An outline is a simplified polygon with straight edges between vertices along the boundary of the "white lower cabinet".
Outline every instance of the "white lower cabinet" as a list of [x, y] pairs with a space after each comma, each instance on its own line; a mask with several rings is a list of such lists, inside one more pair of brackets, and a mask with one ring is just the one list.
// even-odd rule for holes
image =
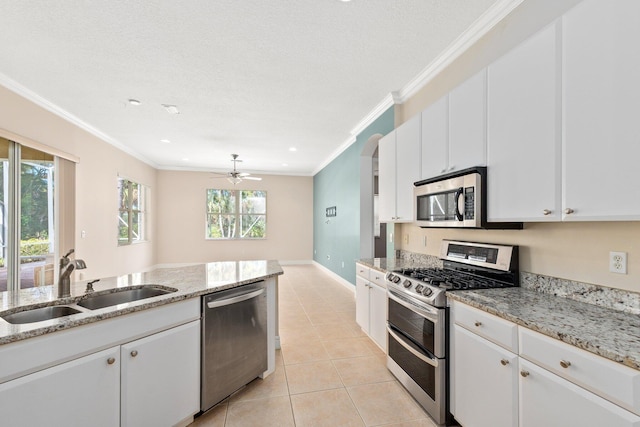
[[121, 426], [172, 426], [199, 411], [200, 383], [200, 321], [195, 321], [122, 345], [121, 350]]
[[117, 346], [70, 361], [17, 379], [0, 384], [0, 424], [15, 427], [52, 426], [81, 426], [110, 427], [119, 425], [120, 417], [120, 348]]
[[361, 265], [357, 263], [356, 268], [357, 273], [356, 280], [356, 321], [366, 334], [382, 349], [386, 352], [387, 348], [387, 335], [386, 331], [387, 311], [387, 301], [386, 288], [381, 286], [384, 282], [384, 274]]
[[[532, 331], [485, 312], [454, 301], [451, 307], [452, 326], [451, 389], [451, 406], [454, 417], [465, 427], [503, 426], [514, 427], [565, 427], [569, 426], [592, 427], [640, 427], [640, 375], [637, 371], [575, 347]], [[514, 337], [508, 323], [520, 333]]]
[[577, 426], [584, 427], [640, 427], [640, 417], [639, 417], [604, 399], [522, 358], [520, 364], [521, 377], [519, 395], [520, 405], [520, 427], [534, 427], [538, 426], [553, 427]]
[[455, 324], [454, 328], [455, 352], [453, 359], [453, 388], [455, 392], [455, 417], [464, 427], [517, 427], [518, 413], [518, 356], [511, 352]]

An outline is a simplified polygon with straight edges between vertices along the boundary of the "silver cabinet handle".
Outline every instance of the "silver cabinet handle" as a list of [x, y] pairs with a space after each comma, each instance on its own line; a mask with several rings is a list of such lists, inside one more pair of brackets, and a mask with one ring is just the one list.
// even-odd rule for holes
[[473, 324], [477, 327], [483, 326], [482, 325], [482, 323], [478, 321], [477, 321]]
[[114, 364], [116, 360], [114, 357], [111, 357], [107, 359], [107, 363], [110, 365]]
[[565, 210], [565, 214], [570, 215], [568, 214], [573, 214], [575, 211], [574, 210], [570, 208], [566, 208]]
[[560, 361], [560, 366], [566, 369], [567, 367], [568, 369], [571, 365], [571, 362], [563, 360]]
[[508, 365], [509, 363], [509, 361], [505, 359], [501, 359], [500, 363], [504, 366]]
[[543, 211], [543, 215], [547, 216], [551, 214], [552, 212], [552, 211], [548, 209], [544, 209]]
[[133, 350], [133, 352], [132, 350], [130, 354], [131, 356], [132, 357], [136, 357], [138, 355], [138, 351], [137, 350]]
[[522, 377], [527, 377], [531, 374], [527, 371], [523, 370], [522, 369], [520, 373]]

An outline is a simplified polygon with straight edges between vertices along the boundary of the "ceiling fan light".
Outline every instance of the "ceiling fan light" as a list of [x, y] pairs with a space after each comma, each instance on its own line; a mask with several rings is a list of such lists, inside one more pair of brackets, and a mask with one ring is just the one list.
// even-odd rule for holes
[[233, 176], [230, 176], [226, 179], [228, 179], [228, 181], [234, 185], [238, 184], [238, 183], [242, 182], [242, 178]]

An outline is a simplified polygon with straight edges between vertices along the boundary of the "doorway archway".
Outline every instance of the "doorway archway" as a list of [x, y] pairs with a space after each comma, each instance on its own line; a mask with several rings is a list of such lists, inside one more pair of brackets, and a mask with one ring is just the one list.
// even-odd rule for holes
[[[377, 157], [378, 141], [384, 136], [378, 133], [371, 136], [363, 146], [360, 157], [360, 259], [369, 259], [375, 257], [374, 243], [375, 237], [374, 226], [376, 226], [374, 216], [374, 177], [377, 173]], [[378, 233], [383, 239], [386, 233]]]

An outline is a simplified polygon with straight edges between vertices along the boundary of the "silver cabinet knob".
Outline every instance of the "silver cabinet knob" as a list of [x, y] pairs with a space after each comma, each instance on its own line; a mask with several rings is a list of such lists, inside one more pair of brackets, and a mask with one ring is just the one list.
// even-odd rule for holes
[[482, 324], [481, 322], [477, 321], [474, 323], [476, 327], [480, 327]]
[[508, 365], [509, 363], [509, 361], [505, 359], [501, 359], [500, 363], [504, 366]]
[[116, 360], [114, 357], [111, 357], [107, 359], [107, 363], [110, 365], [114, 364]]
[[520, 373], [522, 377], [527, 377], [531, 374], [527, 371], [523, 370], [522, 369]]
[[560, 366], [566, 369], [567, 368], [571, 366], [571, 362], [563, 360], [560, 361]]
[[543, 215], [547, 216], [551, 214], [552, 212], [551, 210], [545, 209], [543, 211]]
[[138, 351], [136, 350], [132, 350], [134, 351], [131, 351], [130, 355], [133, 357], [136, 357], [138, 355]]
[[566, 208], [565, 210], [565, 214], [570, 215], [568, 214], [573, 214], [575, 211], [574, 210], [570, 208]]

